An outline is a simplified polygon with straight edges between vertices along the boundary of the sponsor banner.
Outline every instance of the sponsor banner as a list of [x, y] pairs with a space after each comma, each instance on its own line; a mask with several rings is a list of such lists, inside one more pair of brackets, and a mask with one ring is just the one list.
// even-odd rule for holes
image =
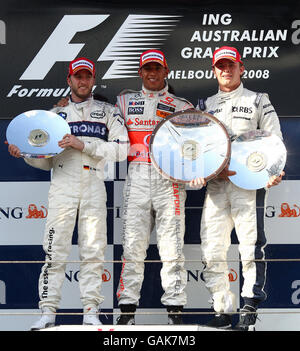
[[[0, 245], [42, 245], [45, 225], [48, 213], [48, 194], [50, 182], [0, 182], [1, 199], [0, 200], [0, 229], [2, 234], [0, 237]], [[114, 225], [113, 210], [113, 182], [106, 182], [107, 198], [107, 226], [108, 244], [113, 244], [113, 229]], [[74, 245], [77, 243], [77, 220], [72, 241]]]
[[[42, 264], [34, 262], [44, 260], [44, 253], [41, 245], [24, 245], [26, 246], [20, 245], [16, 246], [12, 245], [0, 245], [0, 255], [1, 259], [0, 270], [0, 309], [31, 309], [38, 308], [38, 281]], [[3, 263], [3, 261], [22, 261], [21, 263]], [[32, 261], [30, 263], [24, 262], [23, 261]]]
[[[297, 59], [300, 52], [300, 13], [289, 10], [294, 7], [290, 5], [274, 5], [270, 13], [268, 7], [252, 5], [249, 11], [238, 10], [233, 6], [218, 6], [217, 11], [214, 2], [206, 4], [205, 9], [200, 5], [191, 9], [188, 4], [178, 11], [175, 6], [155, 10], [150, 5], [132, 12], [129, 8], [117, 9], [108, 5], [79, 8], [63, 0], [58, 8], [53, 9], [35, 4], [33, 0], [26, 3], [20, 18], [18, 8], [8, 2], [3, 5], [4, 9], [0, 24], [0, 32], [2, 55], [1, 73], [3, 78], [2, 94], [0, 98], [2, 109], [0, 117], [13, 117], [25, 110], [36, 109], [48, 109], [61, 98], [67, 96], [70, 90], [66, 82], [68, 63], [76, 57], [86, 56], [95, 62], [97, 79], [94, 92], [106, 97], [113, 103], [117, 94], [125, 88], [139, 89], [141, 84], [138, 72], [140, 54], [149, 48], [164, 50], [170, 71], [168, 78], [177, 95], [185, 97], [195, 104], [199, 96], [204, 98], [217, 91], [217, 84], [211, 69], [213, 50], [225, 45], [238, 47], [246, 67], [244, 78], [246, 86], [253, 90], [259, 89], [269, 93], [276, 110], [283, 116], [299, 115], [300, 102], [297, 98], [297, 81], [300, 71]], [[290, 92], [283, 100], [280, 86], [290, 86]], [[8, 37], [7, 27], [14, 28], [26, 28], [26, 31], [12, 31]], [[38, 25], [42, 19], [43, 26]]]
[[[0, 311], [5, 308], [12, 309], [37, 308], [39, 299], [38, 292], [38, 284], [42, 263], [20, 263], [0, 263]], [[81, 309], [82, 305], [80, 300], [80, 296], [78, 280], [78, 275], [80, 268], [77, 245], [73, 245], [68, 260], [72, 262], [66, 264], [65, 277], [62, 290], [60, 309]], [[1, 261], [44, 261], [45, 257], [42, 246], [23, 246], [0, 246], [0, 253]], [[105, 299], [102, 305], [103, 308], [112, 308], [113, 302], [113, 263], [109, 262], [104, 264], [104, 270], [102, 276], [98, 278], [103, 281], [101, 292]], [[113, 247], [108, 244], [105, 254], [105, 261], [112, 261], [113, 257]], [[22, 292], [20, 292], [20, 286], [22, 286]]]
[[300, 180], [289, 180], [287, 181], [283, 181], [277, 186], [271, 188], [269, 192], [266, 209], [265, 224], [266, 237], [269, 244], [300, 244], [300, 238], [299, 228], [300, 220]]
[[300, 303], [300, 282], [299, 277], [300, 261], [299, 256], [300, 244], [285, 244], [281, 245], [277, 244], [270, 244], [266, 246], [265, 251], [267, 262], [267, 277], [265, 287], [265, 291], [267, 295], [267, 299], [261, 306], [261, 308], [294, 308], [299, 309]]
[[0, 182], [0, 191], [1, 195], [0, 204], [0, 229], [1, 233], [0, 240], [0, 245], [41, 245], [43, 239], [45, 222], [48, 214], [48, 200], [49, 182]]

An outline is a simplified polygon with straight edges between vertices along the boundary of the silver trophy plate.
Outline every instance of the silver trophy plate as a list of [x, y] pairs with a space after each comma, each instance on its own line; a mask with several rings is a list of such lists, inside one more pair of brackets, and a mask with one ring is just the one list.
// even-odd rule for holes
[[229, 166], [229, 170], [237, 172], [235, 176], [230, 176], [230, 180], [236, 185], [241, 188], [250, 190], [254, 190], [262, 188], [266, 186], [270, 177], [275, 176], [273, 175], [279, 176], [284, 167], [286, 162], [287, 152], [284, 144], [278, 136], [263, 130], [253, 130], [240, 135], [232, 142], [231, 149], [231, 158]]
[[154, 166], [165, 178], [182, 183], [187, 183], [196, 178], [201, 177], [207, 180], [211, 179], [218, 175], [229, 162], [230, 150], [230, 138], [223, 124], [212, 115], [205, 112], [194, 110], [188, 110], [175, 113], [162, 120], [156, 127], [152, 134], [149, 145], [151, 161]]
[[21, 150], [21, 156], [29, 158], [41, 157], [52, 157], [64, 150], [58, 146], [58, 142], [62, 139], [65, 134], [70, 134], [71, 132], [69, 125], [62, 117], [50, 111], [38, 110], [32, 110], [23, 113], [15, 117], [9, 124], [6, 131], [6, 136], [8, 143], [16, 145]]

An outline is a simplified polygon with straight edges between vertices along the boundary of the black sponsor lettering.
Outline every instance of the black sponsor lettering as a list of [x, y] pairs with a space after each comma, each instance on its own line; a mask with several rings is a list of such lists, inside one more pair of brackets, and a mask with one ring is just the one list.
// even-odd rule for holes
[[144, 107], [128, 107], [128, 114], [130, 115], [134, 115], [143, 114], [144, 112]]
[[238, 112], [243, 113], [251, 113], [253, 112], [252, 107], [240, 106], [232, 106], [232, 112], [234, 113]]
[[48, 288], [49, 280], [49, 274], [48, 270], [52, 267], [52, 262], [51, 264], [52, 258], [52, 246], [55, 232], [54, 228], [50, 228], [49, 230], [48, 239], [48, 244], [46, 254], [46, 260], [48, 261], [44, 268], [42, 278], [43, 276], [43, 282], [41, 298], [46, 298], [48, 297], [48, 293], [49, 287]]
[[175, 112], [175, 108], [171, 106], [162, 104], [163, 103], [158, 103], [157, 108], [157, 109], [165, 111], [174, 112]]

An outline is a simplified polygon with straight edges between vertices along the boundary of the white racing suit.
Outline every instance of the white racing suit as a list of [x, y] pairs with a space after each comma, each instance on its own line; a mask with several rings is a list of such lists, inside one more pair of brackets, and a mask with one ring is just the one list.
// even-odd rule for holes
[[[239, 250], [242, 262], [242, 269], [244, 282], [241, 295], [245, 303], [256, 308], [259, 302], [265, 300], [266, 295], [263, 290], [265, 282], [266, 262], [255, 262], [254, 259], [264, 259], [264, 247], [266, 243], [264, 228], [264, 214], [266, 195], [266, 189], [252, 190], [245, 190], [236, 186], [232, 182], [219, 179], [208, 181], [201, 222], [201, 240], [202, 258], [205, 266], [203, 274], [206, 285], [212, 295], [215, 312], [234, 312], [236, 307], [235, 298], [230, 291], [228, 275], [227, 252], [231, 243], [230, 233], [234, 227], [239, 241]], [[265, 130], [275, 134], [282, 138], [278, 117], [266, 94], [258, 93], [246, 90], [242, 84], [232, 92], [226, 93], [221, 91], [206, 100], [199, 99], [197, 108], [212, 114], [220, 120], [226, 127], [230, 137], [252, 130], [259, 129]]]
[[[71, 129], [71, 133], [83, 141], [85, 145], [82, 152], [69, 147], [55, 157], [47, 159], [26, 159], [27, 164], [46, 170], [53, 170], [48, 200], [48, 210], [43, 247], [46, 255], [46, 262], [42, 268], [39, 281], [40, 308], [47, 307], [55, 311], [59, 306], [61, 294], [61, 287], [64, 280], [66, 263], [58, 263], [54, 261], [67, 261], [71, 249], [73, 232], [77, 215], [78, 217], [78, 241], [80, 264], [79, 280], [81, 300], [85, 309], [91, 306], [99, 307], [104, 298], [100, 293], [101, 287], [104, 255], [107, 242], [106, 223], [107, 210], [106, 205], [106, 191], [102, 174], [104, 166], [106, 160], [118, 161], [126, 159], [128, 147], [128, 136], [126, 127], [118, 109], [112, 105], [89, 98], [85, 101], [80, 103], [69, 102], [68, 106], [54, 108], [52, 111], [62, 116], [68, 123]], [[84, 263], [87, 261], [94, 261], [91, 263]]]
[[185, 227], [185, 204], [186, 194], [184, 185], [172, 182], [162, 177], [151, 163], [148, 145], [152, 132], [157, 124], [165, 117], [177, 111], [194, 107], [184, 99], [176, 97], [168, 92], [168, 85], [161, 91], [148, 91], [144, 88], [140, 91], [125, 91], [118, 96], [117, 104], [121, 111], [128, 129], [129, 140], [131, 145], [128, 158], [130, 163], [127, 177], [124, 188], [123, 235], [123, 254], [122, 259], [123, 263], [117, 295], [119, 305], [138, 305], [140, 297], [140, 292], [144, 276], [144, 262], [149, 244], [150, 235], [155, 222], [159, 254], [162, 261], [161, 278], [164, 293], [160, 301], [167, 306], [179, 305], [183, 306], [186, 302], [186, 294], [184, 290], [186, 285], [186, 272], [184, 268], [184, 258], [183, 251]]

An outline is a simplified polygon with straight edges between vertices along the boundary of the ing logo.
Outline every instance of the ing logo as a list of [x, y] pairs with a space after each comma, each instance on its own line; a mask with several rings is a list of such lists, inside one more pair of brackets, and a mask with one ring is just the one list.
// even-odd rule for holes
[[28, 216], [27, 214], [26, 218], [46, 218], [48, 214], [48, 209], [43, 206], [41, 206], [41, 210], [38, 210], [37, 206], [34, 204], [30, 204], [28, 207]]
[[235, 270], [231, 269], [230, 270], [230, 271], [228, 275], [229, 281], [232, 282], [236, 281], [238, 277], [238, 276]]
[[104, 269], [104, 273], [102, 275], [102, 280], [103, 282], [107, 282], [111, 280], [111, 273], [106, 269]]
[[300, 215], [300, 208], [295, 204], [294, 203], [294, 208], [291, 208], [288, 203], [282, 203], [281, 208], [281, 212], [279, 216], [280, 217], [299, 217]]
[[[80, 271], [74, 271], [70, 270], [67, 274], [67, 272], [65, 272], [65, 277], [69, 280], [67, 281], [74, 282], [79, 282], [79, 275]], [[111, 279], [111, 274], [109, 270], [105, 269], [104, 270], [101, 277], [103, 282], [109, 282]]]

